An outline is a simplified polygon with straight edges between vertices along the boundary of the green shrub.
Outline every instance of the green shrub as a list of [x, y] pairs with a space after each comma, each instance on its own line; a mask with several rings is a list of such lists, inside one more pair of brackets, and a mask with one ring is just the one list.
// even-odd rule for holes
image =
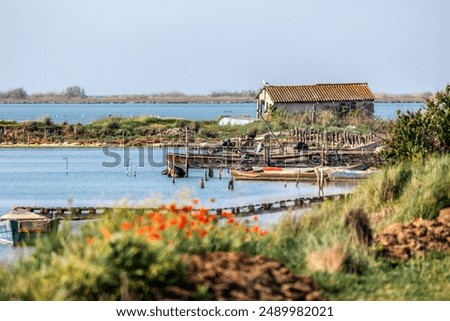
[[408, 159], [424, 158], [434, 153], [439, 153], [444, 154], [450, 152], [450, 85], [446, 85], [448, 86], [441, 92], [436, 93], [435, 97], [427, 101], [427, 105], [425, 111], [408, 112], [405, 114], [398, 113], [398, 118], [391, 130], [387, 143], [387, 148], [383, 156], [393, 162]]

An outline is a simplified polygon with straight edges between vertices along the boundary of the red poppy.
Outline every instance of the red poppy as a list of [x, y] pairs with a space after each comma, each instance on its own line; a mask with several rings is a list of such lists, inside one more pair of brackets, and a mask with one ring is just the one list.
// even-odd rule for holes
[[123, 222], [121, 225], [120, 229], [123, 231], [130, 231], [132, 228], [132, 224], [129, 222]]
[[187, 213], [191, 212], [193, 208], [191, 207], [193, 206], [189, 205], [187, 206], [183, 206], [181, 210], [186, 213]]
[[150, 241], [156, 241], [161, 239], [162, 238], [161, 235], [155, 232], [152, 233], [151, 233], [147, 236], [147, 240]]
[[169, 210], [174, 213], [178, 213], [177, 205], [174, 203], [170, 203], [169, 206]]
[[179, 222], [178, 227], [180, 230], [184, 228], [186, 224], [187, 220], [187, 216], [185, 214], [181, 214], [180, 217], [180, 218]]

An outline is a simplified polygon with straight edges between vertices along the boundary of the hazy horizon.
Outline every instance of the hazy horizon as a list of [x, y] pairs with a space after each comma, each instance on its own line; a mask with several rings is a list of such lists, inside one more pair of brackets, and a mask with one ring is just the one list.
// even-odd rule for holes
[[450, 42], [450, 20], [446, 17], [450, 9], [450, 3], [437, 0], [360, 1], [292, 0], [269, 1], [205, 0], [178, 1], [138, 0], [129, 1], [73, 0], [61, 1], [3, 0], [0, 15], [0, 37], [4, 40], [0, 50], [0, 92], [22, 86], [29, 94], [36, 93], [59, 92], [72, 85], [82, 86], [89, 96], [154, 94], [172, 92], [180, 92], [190, 95], [207, 95], [216, 91], [259, 90], [264, 80], [274, 84], [301, 84], [367, 82], [374, 93], [410, 94], [441, 91], [450, 81]]

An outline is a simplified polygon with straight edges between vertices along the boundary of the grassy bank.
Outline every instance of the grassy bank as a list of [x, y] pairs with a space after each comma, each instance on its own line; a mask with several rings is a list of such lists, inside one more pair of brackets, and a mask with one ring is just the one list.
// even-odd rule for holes
[[[262, 121], [258, 121], [240, 126], [219, 126], [220, 119], [209, 121], [197, 121], [178, 118], [164, 118], [152, 116], [142, 116], [129, 118], [111, 117], [98, 120], [88, 124], [54, 124], [49, 116], [36, 121], [26, 121], [22, 122], [8, 121], [0, 121], [0, 145], [5, 146], [12, 145], [35, 146], [45, 144], [98, 146], [103, 145], [109, 145], [146, 146], [147, 144], [163, 142], [184, 142], [187, 128], [189, 141], [206, 142], [219, 141], [230, 138], [248, 135], [257, 135], [267, 133], [268, 129]], [[358, 133], [374, 133], [381, 134], [387, 130], [389, 123], [357, 112], [341, 115], [331, 112], [324, 112], [317, 115], [315, 123], [311, 125], [311, 116], [308, 112], [291, 115], [278, 112], [272, 115], [267, 122], [273, 131], [277, 132], [301, 128], [324, 129], [331, 131], [344, 131]]]

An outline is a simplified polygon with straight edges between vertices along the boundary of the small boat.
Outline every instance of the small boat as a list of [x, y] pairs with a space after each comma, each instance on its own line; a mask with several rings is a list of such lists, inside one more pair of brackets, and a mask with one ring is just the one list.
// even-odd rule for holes
[[178, 166], [172, 166], [174, 167], [169, 167], [165, 169], [162, 171], [162, 175], [166, 175], [169, 177], [174, 177], [178, 178], [182, 177], [186, 177], [187, 173], [186, 170]]
[[280, 181], [315, 181], [317, 176], [315, 171], [313, 167], [303, 168], [293, 168], [271, 167], [254, 167], [249, 170], [239, 170], [235, 169], [231, 170], [232, 176], [237, 180], [257, 180]]
[[365, 179], [369, 176], [376, 172], [378, 170], [373, 169], [363, 170], [354, 170], [338, 169], [329, 173], [326, 179], [330, 181], [347, 181]]
[[28, 244], [32, 244], [40, 235], [45, 234], [56, 233], [59, 223], [59, 219], [49, 219], [48, 217], [24, 210], [25, 209], [16, 209], [0, 217], [0, 242], [12, 244], [19, 244], [23, 243]]
[[[317, 181], [319, 173], [322, 172], [326, 180], [350, 180], [350, 176], [344, 177], [350, 173], [354, 173], [354, 177], [361, 178], [365, 178], [374, 171], [365, 171], [360, 169], [367, 167], [363, 164], [356, 164], [350, 166], [338, 167], [326, 166], [289, 168], [283, 167], [251, 167], [239, 170], [240, 169], [234, 169], [230, 172], [236, 180], [287, 181]], [[334, 174], [333, 178], [329, 177]]]

